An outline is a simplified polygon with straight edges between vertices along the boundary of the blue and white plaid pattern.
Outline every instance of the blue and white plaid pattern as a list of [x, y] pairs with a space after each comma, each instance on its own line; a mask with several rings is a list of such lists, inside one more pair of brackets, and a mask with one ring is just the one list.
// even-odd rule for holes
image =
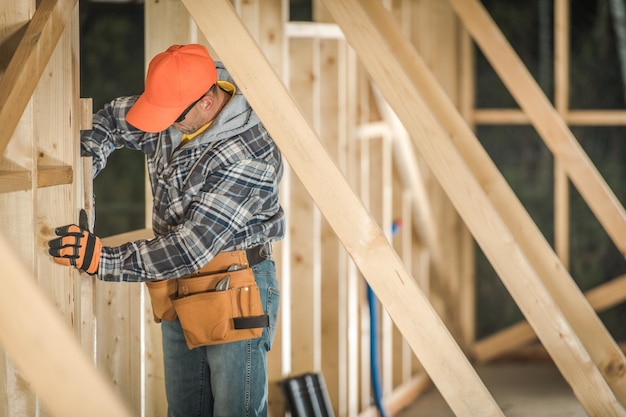
[[154, 239], [133, 241], [120, 246], [103, 248], [98, 275], [101, 280], [135, 282], [183, 277], [202, 267], [221, 251], [250, 248], [265, 242], [280, 240], [284, 235], [284, 214], [278, 202], [278, 189], [283, 170], [281, 155], [270, 136], [239, 92], [230, 101], [208, 130], [175, 152], [180, 142], [180, 133], [171, 128], [157, 134], [138, 131], [126, 123], [125, 116], [137, 97], [124, 97], [114, 100], [94, 116], [93, 130], [83, 132], [81, 140], [82, 154], [93, 156], [95, 176], [105, 167], [107, 157], [117, 148], [125, 147], [142, 151], [146, 154], [154, 202], [153, 221]]

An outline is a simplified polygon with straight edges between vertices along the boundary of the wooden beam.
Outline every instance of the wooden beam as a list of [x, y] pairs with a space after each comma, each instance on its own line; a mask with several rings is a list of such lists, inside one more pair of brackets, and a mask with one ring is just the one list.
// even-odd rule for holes
[[520, 110], [516, 109], [475, 109], [471, 114], [471, 120], [474, 124], [483, 125], [524, 125], [529, 124], [529, 120], [526, 114]]
[[80, 110], [79, 119], [79, 130], [91, 130], [93, 121], [93, 98], [81, 98], [79, 101]]
[[[524, 321], [515, 324], [494, 334], [484, 338], [476, 343], [474, 347], [474, 356], [477, 361], [482, 362], [486, 362], [494, 359], [512, 350], [517, 349], [536, 339], [536, 335], [528, 323]], [[584, 293], [587, 299], [594, 310], [600, 312], [612, 307], [626, 300], [626, 275], [623, 275]]]
[[[605, 126], [626, 126], [626, 111], [622, 110], [570, 110], [563, 113], [563, 118], [568, 125]], [[525, 125], [530, 124], [530, 119], [522, 110], [516, 109], [493, 109], [483, 108], [474, 110], [469, 112], [470, 116], [469, 120], [473, 123], [478, 124], [489, 125], [493, 124], [498, 125]]]
[[[298, 279], [291, 280], [291, 294], [305, 294], [309, 295], [301, 300], [293, 298], [290, 311], [292, 317], [291, 340], [292, 348], [291, 357], [293, 374], [300, 374], [311, 370], [321, 371], [321, 334], [320, 330], [321, 278], [317, 267], [320, 255], [319, 243], [321, 219], [313, 201], [298, 179], [292, 177], [289, 195], [291, 202], [291, 212], [287, 219], [288, 229], [299, 231], [291, 234], [291, 274]], [[313, 126], [318, 119], [315, 115], [315, 96], [319, 97], [317, 87], [319, 82], [318, 53], [318, 43], [310, 39], [291, 39], [288, 46], [290, 58], [287, 85], [303, 114]]]
[[79, 0], [42, 0], [35, 12], [31, 21], [4, 74], [0, 80], [0, 91], [4, 92], [0, 96], [0, 123], [3, 127], [0, 131], [0, 155], [3, 154], [31, 97], [73, 11]]
[[608, 282], [586, 292], [585, 295], [592, 307], [598, 312], [606, 310], [616, 305], [626, 301], [626, 274], [618, 277]]
[[41, 291], [32, 274], [24, 268], [4, 235], [0, 235], [0, 251], [3, 255], [3, 289], [0, 293], [0, 342], [52, 414], [60, 416], [111, 416], [130, 417], [131, 413], [114, 394], [112, 388], [98, 373], [84, 353], [72, 333], [48, 298]]
[[154, 237], [154, 234], [151, 228], [146, 228], [144, 229], [140, 229], [119, 234], [107, 237], [102, 238], [102, 244], [106, 246], [118, 246], [128, 242], [130, 242], [142, 239], [150, 239]]
[[[569, 0], [555, 0], [554, 5], [554, 42], [555, 46], [554, 57], [554, 73], [555, 107], [560, 117], [566, 120], [569, 104], [569, 39], [570, 35], [569, 26], [570, 17], [569, 10]], [[570, 234], [570, 192], [569, 179], [561, 161], [555, 157], [554, 167], [554, 248], [564, 266], [569, 270]]]
[[287, 22], [285, 25], [285, 36], [288, 38], [305, 38], [328, 39], [342, 39], [344, 38], [340, 28], [335, 24], [330, 23], [308, 22]]
[[[37, 187], [40, 188], [64, 184], [71, 184], [73, 181], [73, 170], [71, 166], [38, 166], [37, 171]], [[0, 171], [0, 193], [12, 192], [22, 190], [27, 190], [32, 188], [32, 175], [31, 171]]]
[[610, 126], [626, 126], [626, 111], [622, 110], [570, 110], [567, 114], [566, 119], [569, 125], [587, 125]]
[[32, 188], [32, 175], [31, 171], [0, 171], [0, 193], [6, 193], [18, 191], [28, 190]]
[[[467, 229], [463, 228], [461, 237], [462, 247], [467, 248], [463, 253], [463, 262], [461, 266], [461, 301], [459, 306], [460, 324], [465, 347], [473, 346], [476, 339], [476, 272], [475, 247], [473, 238]], [[459, 87], [458, 107], [460, 114], [467, 123], [469, 128], [474, 132], [476, 126], [471, 116], [476, 106], [476, 64], [475, 49], [469, 33], [459, 25], [459, 44], [460, 54], [458, 67]]]
[[615, 195], [608, 186], [571, 132], [499, 29], [480, 2], [476, 0], [450, 0], [453, 8], [502, 80], [529, 118], [537, 131], [551, 150], [605, 230], [622, 254], [626, 257], [626, 212]]
[[[345, 252], [339, 240], [329, 224], [321, 216], [320, 244], [321, 260], [319, 265], [321, 284], [321, 339], [321, 368], [335, 415], [341, 415], [340, 404], [346, 405], [345, 391], [341, 379], [345, 372], [345, 361], [341, 362], [341, 349], [345, 346], [346, 328], [341, 324], [344, 320], [342, 308], [346, 305], [346, 299], [341, 296], [345, 294], [340, 287], [345, 284], [345, 270], [341, 263], [345, 258]], [[343, 134], [344, 126], [341, 122], [346, 120], [346, 108], [342, 102], [346, 85], [342, 81], [346, 78], [344, 50], [345, 40], [329, 39], [319, 40], [319, 94], [315, 104], [320, 108], [316, 117], [319, 121], [319, 135], [325, 139], [324, 146], [335, 163], [345, 157], [339, 136]]]
[[64, 184], [71, 184], [73, 181], [73, 170], [71, 166], [37, 166], [37, 187], [40, 188]]
[[[599, 365], [615, 361], [618, 368], [624, 362], [623, 357], [610, 355], [614, 342], [583, 298], [582, 306], [577, 305], [576, 288], [571, 279], [553, 279], [556, 274], [567, 276], [557, 258], [555, 262], [542, 255], [544, 246], [551, 250], [534, 224], [512, 192], [485, 152], [427, 68], [424, 62], [398, 29], [397, 23], [376, 0], [345, 1], [326, 4], [374, 80], [379, 86], [384, 85], [383, 94], [411, 135], [421, 153], [522, 311], [531, 323], [580, 400], [592, 415], [606, 413], [620, 415], [624, 413], [599, 371]], [[570, 321], [577, 323], [578, 334], [589, 339], [589, 346], [583, 344], [570, 325]], [[615, 372], [608, 371], [607, 375], [617, 387], [623, 383]], [[439, 125], [423, 102], [422, 97], [429, 102], [443, 127]], [[569, 307], [567, 319], [553, 298], [558, 296], [564, 307]], [[591, 343], [587, 331], [603, 336], [599, 347], [598, 339]], [[542, 268], [543, 283], [531, 264], [530, 259]], [[586, 349], [595, 348], [595, 367]], [[458, 147], [468, 160], [463, 160], [453, 145]], [[566, 289], [567, 296], [557, 294], [562, 287]], [[526, 237], [529, 232], [535, 238], [531, 243]], [[549, 294], [546, 285], [556, 285]], [[486, 193], [495, 198], [493, 203], [487, 199]], [[542, 249], [532, 248], [537, 242]], [[499, 214], [492, 206], [497, 203]], [[471, 165], [473, 172], [468, 169], [466, 162]], [[452, 144], [448, 131], [455, 140]], [[511, 194], [500, 195], [508, 190]]]
[[502, 412], [428, 301], [406, 269], [380, 229], [356, 197], [353, 191], [325, 151], [317, 136], [259, 49], [237, 17], [228, 0], [182, 0], [201, 30], [227, 66], [238, 85], [273, 136], [290, 165], [303, 183], [334, 230], [424, 365], [427, 370], [459, 415], [472, 415], [477, 408], [486, 416], [503, 416]]
[[555, 0], [554, 5], [554, 37], [555, 41], [554, 54], [554, 70], [555, 92], [555, 107], [560, 115], [566, 115], [569, 109], [569, 55], [570, 43], [569, 45], [570, 30], [569, 21], [570, 23], [569, 0]]

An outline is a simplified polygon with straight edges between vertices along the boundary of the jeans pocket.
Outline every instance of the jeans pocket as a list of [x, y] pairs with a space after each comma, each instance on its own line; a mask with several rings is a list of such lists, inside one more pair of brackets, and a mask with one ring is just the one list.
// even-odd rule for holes
[[278, 314], [280, 303], [280, 293], [279, 288], [269, 287], [267, 291], [267, 299], [266, 312], [269, 316], [269, 327], [265, 329], [267, 331], [266, 344], [267, 351], [269, 351], [272, 347], [275, 335], [277, 322], [278, 318]]

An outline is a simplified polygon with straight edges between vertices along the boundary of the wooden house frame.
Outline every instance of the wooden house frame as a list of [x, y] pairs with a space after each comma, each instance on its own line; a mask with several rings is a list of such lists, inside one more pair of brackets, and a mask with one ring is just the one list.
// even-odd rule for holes
[[[619, 277], [583, 295], [567, 270], [567, 183], [571, 180], [619, 251], [626, 255], [626, 213], [567, 126], [578, 123], [626, 125], [626, 111], [570, 111], [567, 104], [568, 0], [555, 0], [555, 106], [547, 98], [478, 0], [349, 0], [316, 2], [315, 23], [289, 23], [286, 0], [146, 0], [146, 61], [173, 43], [203, 42], [227, 67], [276, 141], [290, 167], [283, 182], [282, 196], [290, 231], [275, 251], [281, 279], [281, 321], [270, 357], [271, 415], [283, 415], [284, 405], [278, 382], [294, 374], [322, 372], [337, 416], [371, 416], [367, 307], [362, 298], [366, 282], [374, 291], [384, 309], [380, 322], [384, 400], [393, 412], [415, 398], [432, 381], [457, 416], [502, 416], [502, 411], [476, 373], [473, 363], [487, 361], [538, 338], [589, 416], [626, 416], [626, 357], [595, 313], [626, 300], [626, 277]], [[6, 1], [0, 7], [0, 61], [4, 70], [0, 82], [0, 246], [4, 267], [0, 306], [0, 416], [165, 416], [159, 328], [154, 324], [142, 285], [104, 283], [53, 263], [45, 250], [56, 226], [75, 222], [80, 208], [91, 210], [91, 165], [78, 154], [78, 131], [90, 128], [91, 103], [79, 97], [78, 0]], [[480, 144], [471, 128], [477, 123], [531, 123], [555, 157], [556, 244], [552, 249]], [[479, 244], [527, 320], [480, 341], [474, 337], [473, 239]], [[473, 102], [472, 41], [479, 46], [522, 110], [475, 110]], [[151, 236], [147, 229], [104, 239], [110, 244]], [[402, 228], [393, 236], [392, 230], [396, 218], [403, 218]]]

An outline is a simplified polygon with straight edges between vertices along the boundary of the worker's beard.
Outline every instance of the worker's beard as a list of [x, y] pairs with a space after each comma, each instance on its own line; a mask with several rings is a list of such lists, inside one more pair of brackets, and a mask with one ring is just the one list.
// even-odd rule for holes
[[191, 134], [195, 132], [203, 126], [189, 125], [185, 125], [184, 122], [182, 123], [174, 123], [173, 126], [175, 129], [185, 134]]

